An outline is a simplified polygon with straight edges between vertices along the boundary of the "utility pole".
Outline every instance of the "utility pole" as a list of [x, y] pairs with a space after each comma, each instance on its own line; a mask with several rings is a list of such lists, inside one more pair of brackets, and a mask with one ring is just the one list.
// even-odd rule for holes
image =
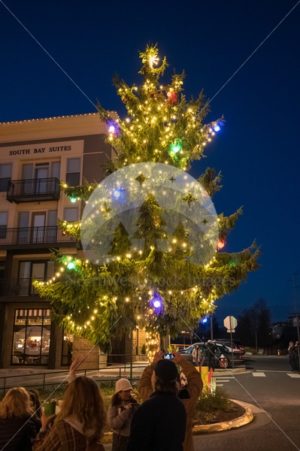
[[210, 317], [210, 339], [212, 340], [214, 339], [213, 324], [213, 314], [211, 314]]
[[298, 344], [297, 348], [298, 356], [298, 364], [300, 370], [300, 315], [298, 309], [298, 295], [297, 288], [299, 288], [299, 286], [297, 283], [297, 278], [299, 275], [298, 273], [294, 273], [293, 276], [294, 299], [294, 303], [295, 313], [293, 316], [293, 326], [296, 327], [297, 333], [297, 338]]

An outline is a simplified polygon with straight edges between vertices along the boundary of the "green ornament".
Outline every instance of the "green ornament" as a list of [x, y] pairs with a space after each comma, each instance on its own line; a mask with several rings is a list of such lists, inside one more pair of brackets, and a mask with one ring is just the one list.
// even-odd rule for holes
[[181, 152], [182, 150], [182, 140], [178, 138], [177, 138], [170, 144], [169, 149], [169, 153], [172, 157], [177, 156], [177, 154]]

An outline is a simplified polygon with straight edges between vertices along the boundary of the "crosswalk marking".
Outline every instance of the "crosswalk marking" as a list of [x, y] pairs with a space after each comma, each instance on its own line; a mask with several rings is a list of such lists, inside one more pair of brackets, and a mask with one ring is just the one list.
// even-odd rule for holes
[[230, 380], [234, 379], [234, 376], [222, 376], [214, 375], [213, 377], [217, 379], [218, 380]]
[[266, 374], [263, 372], [256, 372], [252, 373], [254, 377], [266, 377]]
[[224, 376], [215, 374], [214, 373], [213, 378], [215, 381], [217, 387], [223, 387], [225, 382], [226, 383], [231, 382], [233, 379], [234, 381], [234, 376]]
[[288, 376], [292, 378], [300, 378], [300, 374], [294, 373], [287, 373]]

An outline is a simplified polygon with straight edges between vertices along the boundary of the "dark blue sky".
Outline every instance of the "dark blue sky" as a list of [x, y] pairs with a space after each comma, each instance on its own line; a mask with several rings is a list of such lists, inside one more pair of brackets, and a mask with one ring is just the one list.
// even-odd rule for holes
[[[299, 188], [300, 72], [299, 56], [300, 28], [300, 4], [236, 76], [212, 102], [210, 119], [225, 115], [226, 125], [221, 134], [207, 150], [207, 159], [199, 166], [210, 165], [223, 172], [224, 189], [214, 198], [217, 211], [229, 214], [243, 204], [245, 213], [231, 235], [227, 246], [227, 250], [239, 250], [248, 246], [255, 239], [262, 249], [261, 269], [250, 276], [241, 289], [219, 301], [218, 318], [230, 314], [237, 315], [259, 298], [265, 298], [272, 311], [274, 320], [285, 319], [294, 309], [292, 282], [293, 273], [300, 270], [300, 236]], [[117, 73], [131, 83], [138, 82], [139, 61], [137, 54], [148, 42], [158, 42], [162, 54], [166, 54], [172, 68], [186, 71], [186, 94], [195, 96], [203, 88], [208, 98], [212, 96], [293, 6], [297, 0], [202, 0], [137, 2], [117, 0], [113, 2], [68, 0], [6, 0], [6, 4], [46, 48], [91, 99], [100, 101], [106, 108], [120, 111], [121, 105], [112, 85], [112, 76]], [[5, 121], [90, 112], [93, 107], [3, 7], [0, 0], [0, 121]], [[200, 168], [196, 165], [192, 174], [199, 173]], [[300, 297], [297, 306], [300, 312]]]

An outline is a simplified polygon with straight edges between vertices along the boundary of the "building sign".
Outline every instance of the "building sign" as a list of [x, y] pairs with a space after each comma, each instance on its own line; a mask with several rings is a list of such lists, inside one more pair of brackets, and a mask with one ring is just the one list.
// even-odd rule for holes
[[32, 143], [22, 145], [5, 147], [0, 147], [0, 153], [1, 157], [18, 158], [22, 157], [35, 158], [42, 157], [46, 155], [48, 157], [52, 155], [55, 156], [63, 154], [72, 153], [72, 155], [76, 153], [82, 153], [84, 141], [82, 140], [78, 140], [74, 141], [70, 141], [56, 142], [36, 144], [30, 144]]

